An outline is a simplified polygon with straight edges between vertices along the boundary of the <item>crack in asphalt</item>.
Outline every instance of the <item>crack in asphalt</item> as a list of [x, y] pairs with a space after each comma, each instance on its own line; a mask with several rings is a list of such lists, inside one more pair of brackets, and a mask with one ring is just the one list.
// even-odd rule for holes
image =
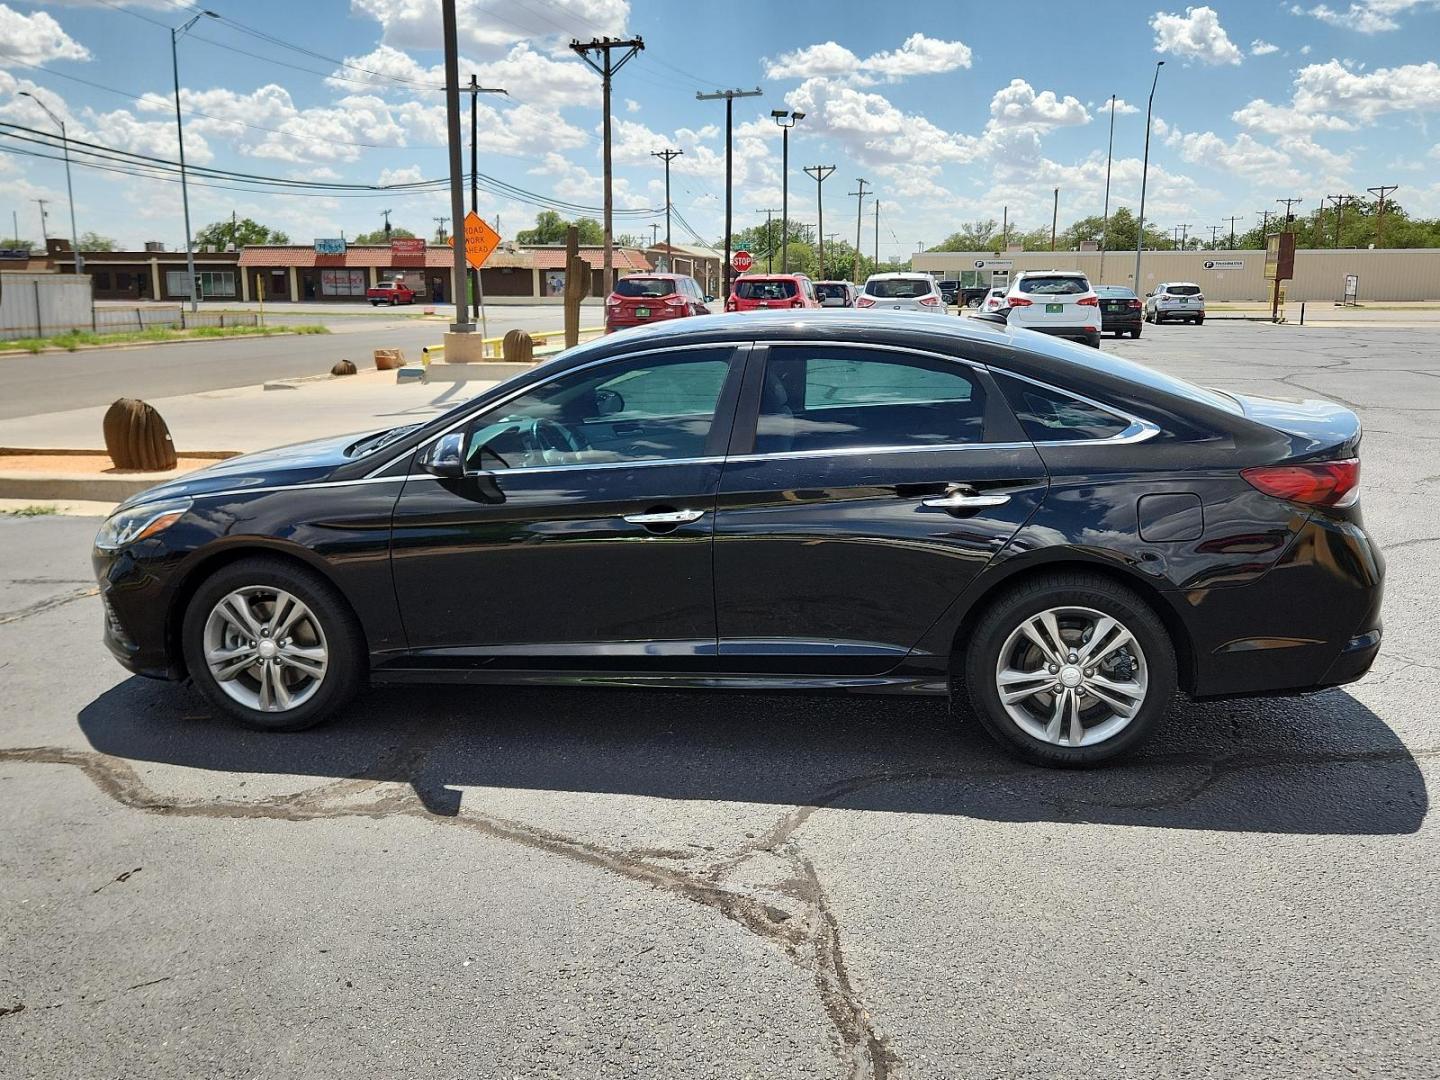
[[49, 597], [25, 607], [7, 612], [0, 612], [0, 626], [20, 621], [75, 601], [97, 595], [99, 591], [98, 586], [91, 586], [71, 592]]
[[1422, 544], [1432, 543], [1440, 541], [1440, 537], [1422, 537], [1380, 545], [1382, 551], [1390, 551]]

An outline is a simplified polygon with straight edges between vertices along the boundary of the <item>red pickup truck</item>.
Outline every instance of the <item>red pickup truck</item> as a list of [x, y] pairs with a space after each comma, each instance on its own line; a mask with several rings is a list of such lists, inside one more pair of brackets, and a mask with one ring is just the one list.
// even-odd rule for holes
[[402, 303], [413, 304], [415, 299], [415, 292], [402, 282], [387, 282], [367, 290], [366, 296], [372, 306], [378, 306], [383, 303], [387, 303], [392, 306]]

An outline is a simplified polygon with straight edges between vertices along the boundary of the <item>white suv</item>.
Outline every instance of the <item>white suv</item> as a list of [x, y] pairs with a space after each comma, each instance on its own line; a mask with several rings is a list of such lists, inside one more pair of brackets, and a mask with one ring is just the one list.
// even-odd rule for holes
[[1205, 298], [1199, 285], [1187, 282], [1161, 283], [1145, 299], [1145, 320], [1155, 324], [1169, 320], [1188, 321], [1198, 325], [1203, 324], [1205, 316]]
[[929, 312], [944, 315], [946, 311], [944, 302], [934, 278], [928, 274], [896, 272], [871, 275], [867, 280], [863, 290], [855, 302], [855, 308]]
[[1076, 339], [1097, 348], [1100, 344], [1101, 312], [1098, 297], [1083, 272], [1062, 270], [1020, 272], [1011, 283], [1003, 302], [1008, 311], [1007, 324], [1058, 336]]

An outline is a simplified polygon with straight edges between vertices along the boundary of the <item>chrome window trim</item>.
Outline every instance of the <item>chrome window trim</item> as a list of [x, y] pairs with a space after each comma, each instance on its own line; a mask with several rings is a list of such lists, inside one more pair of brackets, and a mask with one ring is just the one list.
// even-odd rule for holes
[[879, 445], [816, 450], [784, 451], [758, 454], [734, 455], [727, 458], [726, 462], [757, 462], [775, 459], [823, 457], [840, 457], [937, 452], [1028, 449], [1035, 445], [1029, 442], [997, 442], [993, 443], [972, 443], [920, 445], [907, 444], [899, 445]]
[[1112, 405], [1097, 401], [1073, 390], [1056, 386], [1041, 380], [1001, 368], [1001, 374], [1080, 401], [1129, 422], [1127, 428], [1118, 434], [1105, 439], [1086, 439], [1056, 440], [1032, 442], [1037, 448], [1052, 446], [1089, 446], [1130, 444], [1142, 442], [1159, 433], [1159, 426], [1150, 421], [1119, 409]]
[[[617, 462], [576, 463], [487, 470], [472, 475], [490, 475], [501, 477], [521, 473], [528, 474], [583, 470], [607, 470], [665, 465], [674, 466], [720, 464], [728, 460], [723, 456], [704, 456], [700, 457], [667, 459], [660, 458]], [[441, 479], [430, 474], [413, 472], [395, 479], [424, 480], [436, 480]]]
[[401, 482], [408, 478], [405, 474], [383, 477], [373, 476], [343, 480], [315, 481], [281, 485], [223, 489], [209, 492], [185, 493], [184, 497], [195, 499], [202, 499], [241, 495], [263, 495], [283, 491], [302, 490]]
[[[752, 345], [751, 341], [715, 341], [636, 350], [600, 358], [557, 372], [546, 378], [530, 383], [464, 414], [452, 424], [428, 437], [405, 452], [412, 454], [420, 451], [442, 436], [472, 420], [481, 408], [487, 409], [501, 406], [514, 399], [548, 384], [556, 379], [600, 365], [652, 355], [709, 349], [738, 349]], [[391, 458], [366, 475], [364, 479], [371, 479], [394, 464], [398, 458]], [[525, 466], [521, 468], [512, 471], [526, 471]]]

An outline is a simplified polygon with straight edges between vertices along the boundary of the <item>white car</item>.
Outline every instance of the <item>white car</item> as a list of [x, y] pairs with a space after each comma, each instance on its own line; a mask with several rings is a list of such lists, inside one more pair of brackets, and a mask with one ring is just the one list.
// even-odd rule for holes
[[1205, 298], [1199, 285], [1188, 282], [1160, 283], [1145, 299], [1145, 320], [1155, 324], [1165, 321], [1188, 321], [1198, 325], [1203, 324], [1205, 317]]
[[896, 272], [871, 275], [855, 302], [855, 308], [925, 312], [947, 314], [936, 280], [928, 274]]
[[1022, 271], [1011, 283], [1004, 299], [1008, 324], [1062, 337], [1077, 339], [1098, 349], [1100, 343], [1101, 311], [1098, 297], [1083, 272], [1064, 270]]
[[988, 312], [992, 312], [997, 311], [1006, 306], [1005, 302], [1006, 292], [1006, 288], [992, 288], [987, 295], [981, 306], [983, 311]]

